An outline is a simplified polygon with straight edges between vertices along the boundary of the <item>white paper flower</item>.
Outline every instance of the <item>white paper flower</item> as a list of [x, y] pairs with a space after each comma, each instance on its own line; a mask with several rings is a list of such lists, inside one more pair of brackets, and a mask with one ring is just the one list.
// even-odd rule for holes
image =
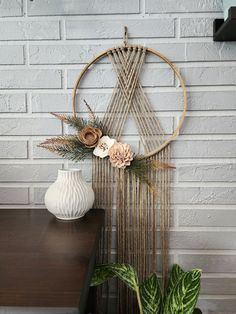
[[99, 157], [102, 158], [106, 157], [108, 156], [108, 152], [111, 147], [116, 143], [116, 140], [111, 138], [108, 136], [104, 136], [100, 138], [96, 147], [93, 152], [94, 155]]

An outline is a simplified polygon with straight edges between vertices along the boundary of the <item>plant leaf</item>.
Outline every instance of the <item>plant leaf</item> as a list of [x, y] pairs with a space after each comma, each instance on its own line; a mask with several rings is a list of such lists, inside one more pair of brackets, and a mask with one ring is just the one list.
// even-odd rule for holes
[[183, 269], [178, 265], [176, 264], [174, 264], [171, 270], [171, 273], [169, 279], [167, 291], [167, 295], [169, 294], [178, 282], [179, 281], [181, 277], [184, 273]]
[[171, 291], [167, 298], [164, 306], [164, 310], [163, 314], [192, 314], [195, 308], [199, 294], [200, 290], [200, 284], [201, 270], [194, 269], [190, 271], [183, 274], [178, 282]]
[[110, 266], [106, 264], [101, 264], [103, 265], [97, 265], [94, 270], [94, 271], [90, 284], [90, 286], [97, 286], [104, 283], [104, 282], [113, 277], [114, 277], [114, 275], [111, 269], [110, 270]]
[[162, 303], [162, 294], [158, 279], [156, 274], [152, 274], [149, 278], [144, 281], [140, 287], [141, 301], [143, 308], [143, 310], [144, 314], [157, 314], [160, 312]]
[[115, 275], [121, 280], [131, 289], [135, 291], [137, 291], [139, 286], [137, 275], [136, 271], [134, 269], [131, 265], [127, 264], [114, 264], [110, 265], [110, 269], [111, 269], [114, 275]]

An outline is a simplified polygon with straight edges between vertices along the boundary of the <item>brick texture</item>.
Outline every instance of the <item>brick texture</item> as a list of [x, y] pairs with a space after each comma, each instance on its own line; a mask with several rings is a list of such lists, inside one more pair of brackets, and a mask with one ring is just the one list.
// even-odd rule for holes
[[6, 0], [2, 0], [0, 4], [0, 17], [8, 17], [21, 16], [23, 12], [22, 4], [22, 0], [12, 0], [10, 1]]
[[21, 20], [19, 21], [1, 21], [0, 24], [1, 31], [0, 34], [0, 41], [3, 40], [7, 41], [12, 40], [41, 40], [58, 39], [60, 38], [59, 23], [56, 21], [27, 21]]
[[[42, 141], [51, 136], [74, 132], [50, 116], [49, 112], [71, 113], [72, 107], [72, 89], [83, 66], [98, 53], [122, 43], [123, 27], [127, 24], [130, 42], [154, 48], [176, 63], [186, 81], [188, 92], [188, 113], [179, 137], [172, 144], [172, 162], [176, 165], [171, 186], [171, 262], [176, 262], [186, 269], [195, 267], [203, 269], [202, 289], [199, 305], [204, 313], [225, 314], [236, 313], [235, 291], [236, 287], [236, 216], [235, 212], [236, 200], [236, 88], [236, 46], [234, 42], [212, 42], [213, 19], [223, 17], [222, 0], [128, 0], [111, 1], [55, 0], [0, 0], [0, 135], [0, 208], [44, 207], [44, 195], [47, 188], [56, 178], [58, 169], [64, 167], [80, 167], [86, 180], [91, 181], [91, 161], [87, 160], [75, 165], [37, 146]], [[171, 134], [176, 126], [183, 107], [183, 99], [179, 83], [169, 68], [161, 59], [147, 55], [140, 80], [149, 99], [166, 133]], [[78, 91], [76, 107], [80, 116], [87, 117], [86, 107], [82, 104], [84, 98], [99, 116], [103, 116], [117, 80], [108, 59], [103, 59], [85, 76]], [[124, 129], [124, 138], [137, 152], [140, 142], [134, 121], [129, 116]]]
[[0, 112], [2, 113], [6, 113], [15, 112], [13, 113], [20, 112], [26, 112], [27, 108], [26, 99], [26, 95], [22, 93], [22, 94], [17, 93], [15, 94], [4, 93], [0, 93]]
[[174, 27], [174, 19], [157, 19], [119, 20], [114, 19], [110, 20], [89, 20], [77, 21], [75, 20], [66, 22], [66, 39], [77, 39], [88, 38], [92, 39], [103, 38], [122, 38], [123, 28], [124, 23], [129, 29], [130, 36], [135, 38], [138, 37], [174, 37], [175, 30]]
[[166, 0], [161, 0], [157, 1], [153, 0], [147, 0], [146, 3], [146, 12], [149, 13], [173, 13], [200, 12], [214, 12], [221, 11], [222, 9], [222, 4], [221, 0], [211, 0], [213, 1], [201, 0], [197, 1], [193, 0], [184, 1]]
[[67, 0], [66, 5], [63, 0], [53, 0], [49, 2], [47, 0], [43, 0], [39, 2], [32, 2], [28, 0], [29, 14], [30, 16], [51, 15], [84, 15], [89, 14], [87, 15], [96, 14], [118, 14], [139, 13], [139, 0], [129, 0], [128, 2], [124, 0], [107, 2], [105, 1], [97, 1], [95, 2], [91, 0], [87, 1], [79, 0]]

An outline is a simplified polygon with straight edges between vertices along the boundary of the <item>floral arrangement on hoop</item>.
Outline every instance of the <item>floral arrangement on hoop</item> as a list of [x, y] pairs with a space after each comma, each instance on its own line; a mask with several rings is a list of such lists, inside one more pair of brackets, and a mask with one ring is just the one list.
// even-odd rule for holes
[[64, 115], [54, 113], [50, 113], [60, 120], [72, 127], [77, 131], [77, 134], [71, 135], [66, 135], [50, 138], [37, 146], [42, 147], [52, 152], [56, 153], [62, 157], [77, 162], [83, 160], [88, 157], [94, 155], [100, 158], [108, 158], [112, 166], [117, 168], [124, 169], [134, 174], [142, 181], [146, 182], [151, 188], [152, 186], [148, 179], [147, 170], [151, 169], [156, 170], [162, 170], [170, 168], [175, 168], [174, 166], [169, 164], [144, 158], [140, 155], [136, 155], [132, 150], [130, 145], [126, 143], [118, 142], [113, 138], [109, 137], [106, 131], [106, 127], [102, 123], [94, 114], [91, 108], [85, 100], [84, 101], [89, 113], [89, 119], [87, 120], [76, 116]]

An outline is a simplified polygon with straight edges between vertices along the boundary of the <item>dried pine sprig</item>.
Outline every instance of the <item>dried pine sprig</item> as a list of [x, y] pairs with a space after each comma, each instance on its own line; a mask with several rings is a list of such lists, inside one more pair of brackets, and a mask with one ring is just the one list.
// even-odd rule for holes
[[161, 170], [172, 169], [176, 167], [172, 165], [158, 161], [148, 159], [141, 159], [137, 156], [136, 156], [129, 167], [126, 168], [129, 172], [134, 174], [141, 182], [145, 182], [154, 193], [157, 193], [156, 189], [153, 184], [150, 180], [148, 176], [148, 171], [151, 170]]
[[62, 121], [75, 129], [79, 132], [80, 131], [85, 127], [88, 125], [88, 121], [82, 118], [76, 117], [78, 116], [74, 116], [63, 114], [59, 114], [51, 112], [51, 114], [57, 118], [61, 121]]
[[[72, 127], [78, 132], [79, 132], [84, 128], [87, 126], [92, 126], [90, 127], [98, 128], [102, 131], [103, 135], [106, 135], [106, 130], [99, 118], [94, 116], [92, 119], [86, 120], [86, 119], [75, 116], [68, 115], [64, 114], [60, 114], [54, 113], [51, 112], [51, 114], [60, 120]], [[90, 116], [91, 118], [91, 113]]]
[[134, 174], [140, 179], [147, 179], [147, 172], [149, 168], [149, 164], [147, 160], [146, 159], [142, 159], [134, 158], [129, 167], [126, 168], [126, 170], [127, 170]]
[[76, 162], [79, 161], [83, 160], [88, 157], [91, 156], [92, 152], [92, 149], [81, 145], [73, 146], [66, 144], [61, 145], [55, 144], [48, 145], [43, 143], [38, 146], [44, 148], [45, 148], [51, 152], [55, 153], [60, 156], [69, 160], [76, 161]]

